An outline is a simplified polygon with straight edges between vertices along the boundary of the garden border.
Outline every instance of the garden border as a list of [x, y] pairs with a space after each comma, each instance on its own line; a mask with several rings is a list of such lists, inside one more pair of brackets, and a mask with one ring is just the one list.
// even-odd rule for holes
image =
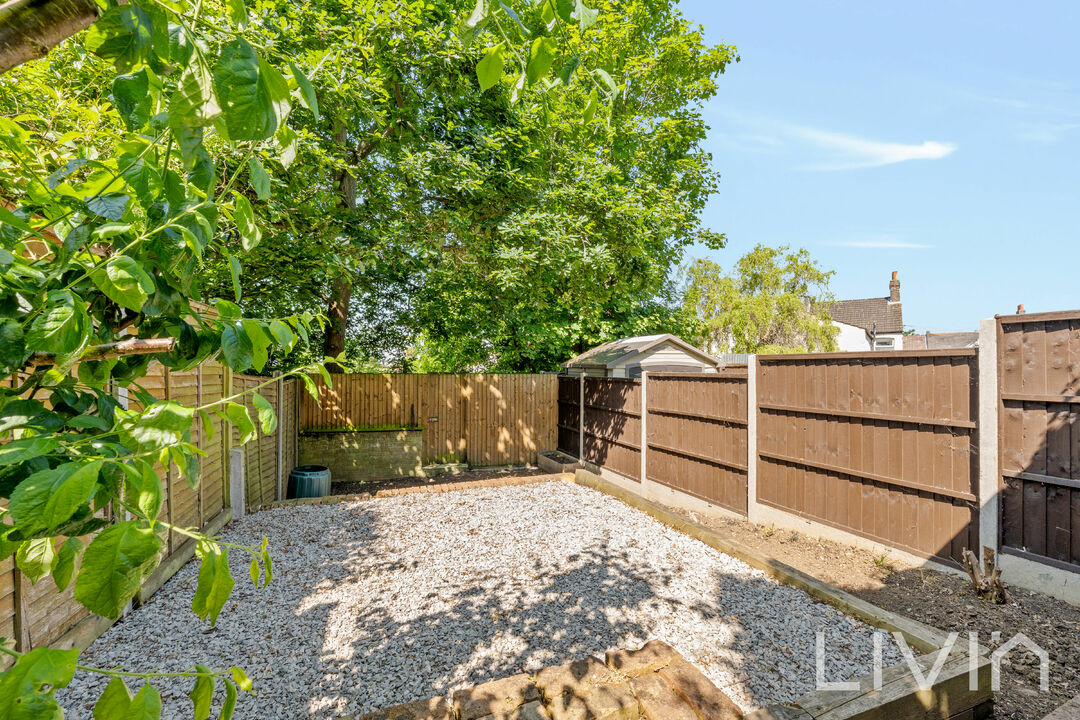
[[[899, 717], [901, 712], [919, 710], [919, 717], [964, 718], [970, 720], [986, 717], [992, 705], [990, 662], [984, 649], [980, 647], [978, 665], [978, 689], [972, 692], [968, 685], [968, 657], [966, 652], [954, 652], [932, 689], [921, 691], [906, 664], [884, 669], [882, 690], [873, 690], [873, 676], [859, 677], [859, 691], [815, 691], [796, 699], [791, 706], [772, 706], [747, 714], [747, 720], [833, 720]], [[763, 571], [780, 582], [803, 590], [813, 597], [878, 628], [900, 632], [910, 646], [925, 653], [917, 659], [923, 672], [932, 667], [948, 638], [946, 633], [929, 625], [873, 605], [774, 558], [680, 515], [637, 493], [587, 470], [575, 471], [574, 482], [611, 496], [651, 516], [656, 520], [713, 548]]]

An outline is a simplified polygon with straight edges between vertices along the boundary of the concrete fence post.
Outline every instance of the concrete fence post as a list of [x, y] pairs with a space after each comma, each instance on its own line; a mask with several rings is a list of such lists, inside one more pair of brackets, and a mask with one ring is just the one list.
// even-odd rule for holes
[[985, 559], [985, 551], [988, 547], [996, 553], [999, 549], [999, 506], [1000, 500], [999, 485], [1000, 481], [999, 454], [998, 377], [997, 319], [990, 318], [980, 321], [978, 347], [978, 422], [977, 437], [979, 472], [978, 500], [979, 506], [979, 531], [980, 557]]
[[640, 481], [644, 490], [647, 480], [647, 432], [646, 428], [648, 411], [647, 394], [647, 380], [648, 372], [643, 370], [641, 374], [641, 387], [640, 402], [641, 406], [640, 410], [641, 414], [640, 421]]
[[579, 441], [578, 452], [579, 460], [585, 462], [584, 433], [585, 405], [585, 388], [584, 390], [585, 379], [584, 370], [579, 377]]
[[758, 369], [757, 354], [750, 354], [747, 360], [747, 519], [751, 522], [757, 522], [758, 516], [757, 493], [757, 440], [758, 408], [757, 389]]
[[[232, 448], [229, 453], [229, 470], [228, 479], [230, 504], [232, 511], [232, 518], [235, 519], [244, 516], [245, 512], [244, 452], [242, 448]], [[226, 427], [226, 432], [230, 431]]]

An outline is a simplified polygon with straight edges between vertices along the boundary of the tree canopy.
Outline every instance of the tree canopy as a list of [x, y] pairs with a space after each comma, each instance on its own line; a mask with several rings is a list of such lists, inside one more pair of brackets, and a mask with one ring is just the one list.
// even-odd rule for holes
[[759, 244], [736, 262], [731, 272], [725, 273], [721, 266], [708, 259], [697, 259], [687, 267], [683, 311], [697, 324], [699, 337], [712, 353], [762, 353], [822, 351], [835, 350], [837, 329], [831, 322], [825, 304], [833, 299], [829, 289], [829, 281], [835, 271], [825, 271], [803, 248], [792, 251], [789, 246], [772, 248]]
[[[244, 266], [242, 307], [255, 315], [321, 311], [332, 320], [323, 350], [404, 370], [549, 370], [576, 351], [619, 335], [680, 328], [672, 276], [688, 244], [721, 247], [724, 238], [700, 225], [699, 212], [719, 179], [700, 143], [706, 133], [700, 105], [716, 92], [716, 78], [735, 57], [732, 46], [710, 46], [667, 0], [600, 3], [601, 16], [619, 19], [583, 29], [583, 22], [564, 23], [541, 6], [489, 19], [486, 26], [506, 62], [514, 55], [551, 64], [553, 79], [532, 85], [516, 64], [490, 88], [476, 75], [474, 52], [461, 43], [460, 7], [374, 3], [362, 20], [333, 4], [264, 3], [262, 16], [280, 37], [273, 50], [309, 71], [322, 115], [296, 114], [288, 125], [307, 142], [290, 167], [274, 179], [284, 190], [270, 198], [272, 222]], [[228, 292], [227, 256], [215, 255], [215, 293]]]

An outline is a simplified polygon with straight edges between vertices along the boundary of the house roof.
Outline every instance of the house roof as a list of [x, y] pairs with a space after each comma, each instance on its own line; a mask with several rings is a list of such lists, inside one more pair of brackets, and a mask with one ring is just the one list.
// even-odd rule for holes
[[876, 333], [902, 333], [903, 327], [901, 304], [892, 302], [886, 297], [878, 297], [865, 299], [845, 300], [825, 304], [825, 308], [832, 319], [838, 322], [857, 327], [869, 332], [876, 326]]
[[563, 363], [562, 368], [611, 368], [636, 356], [647, 352], [669, 341], [682, 350], [703, 362], [718, 367], [722, 365], [721, 361], [691, 345], [671, 334], [652, 335], [624, 338], [599, 345]]
[[905, 350], [910, 349], [919, 350], [963, 348], [976, 347], [978, 340], [978, 332], [949, 332], [945, 333], [929, 333], [907, 336], [904, 340], [903, 346]]

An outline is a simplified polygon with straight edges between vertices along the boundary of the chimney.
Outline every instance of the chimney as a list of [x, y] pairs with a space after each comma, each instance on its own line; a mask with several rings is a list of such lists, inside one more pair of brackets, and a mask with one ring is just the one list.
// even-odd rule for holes
[[893, 303], [900, 303], [900, 283], [897, 278], [897, 271], [893, 271], [890, 283], [889, 284], [890, 295], [889, 300]]

